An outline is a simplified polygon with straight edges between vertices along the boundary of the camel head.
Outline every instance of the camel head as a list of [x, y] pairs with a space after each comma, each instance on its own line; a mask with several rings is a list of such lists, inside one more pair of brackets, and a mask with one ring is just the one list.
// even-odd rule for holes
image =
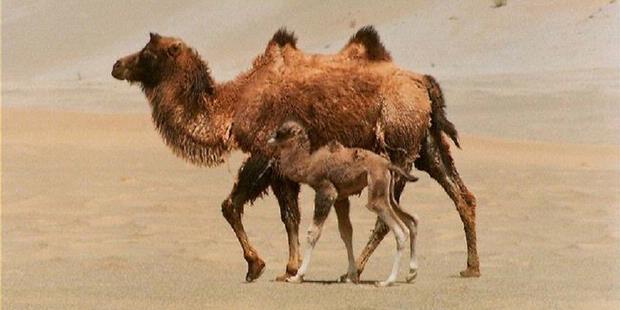
[[275, 149], [276, 153], [283, 149], [303, 147], [307, 145], [309, 146], [309, 139], [305, 129], [302, 125], [297, 122], [293, 121], [287, 121], [279, 127], [268, 141], [268, 145]]
[[179, 65], [183, 63], [184, 55], [192, 54], [192, 49], [179, 39], [170, 37], [165, 37], [155, 33], [150, 33], [150, 40], [142, 50], [119, 59], [114, 65], [111, 73], [113, 77], [119, 80], [126, 80], [130, 82], [137, 82], [141, 83], [145, 86], [154, 86], [168, 74], [174, 71]]

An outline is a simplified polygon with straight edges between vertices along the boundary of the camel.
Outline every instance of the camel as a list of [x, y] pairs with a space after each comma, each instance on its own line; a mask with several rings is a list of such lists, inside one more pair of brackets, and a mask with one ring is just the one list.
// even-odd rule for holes
[[[398, 68], [382, 44], [376, 31], [370, 26], [361, 28], [340, 52], [334, 55], [305, 54], [296, 47], [297, 38], [285, 29], [278, 30], [269, 42], [264, 52], [255, 58], [250, 69], [228, 82], [215, 83], [208, 66], [196, 51], [180, 39], [151, 33], [149, 42], [139, 51], [119, 59], [113, 66], [112, 77], [140, 85], [150, 105], [155, 126], [165, 142], [176, 155], [198, 166], [212, 166], [223, 163], [229, 153], [238, 149], [251, 155], [242, 164], [231, 192], [221, 205], [223, 215], [234, 231], [241, 245], [248, 268], [245, 281], [255, 281], [262, 273], [266, 265], [247, 237], [241, 218], [245, 205], [263, 196], [270, 187], [279, 204], [281, 218], [287, 232], [289, 253], [285, 274], [276, 278], [282, 281], [296, 274], [300, 263], [298, 233], [300, 216], [298, 204], [299, 184], [281, 176], [277, 167], [270, 164], [271, 151], [265, 145], [272, 132], [290, 116], [305, 122], [313, 150], [335, 139], [348, 147], [356, 147], [386, 154], [393, 163], [408, 171], [413, 166], [426, 172], [441, 185], [453, 201], [464, 225], [467, 247], [467, 268], [460, 274], [465, 277], [480, 276], [476, 242], [475, 199], [460, 178], [452, 159], [448, 137], [459, 147], [457, 131], [445, 114], [445, 104], [439, 84], [431, 76], [418, 74]], [[379, 218], [367, 245], [357, 261], [358, 275], [362, 272], [371, 254], [388, 232], [388, 228]], [[406, 182], [400, 179], [395, 182], [395, 197], [398, 201]], [[337, 201], [337, 208], [347, 208], [348, 200]]]
[[[336, 201], [346, 199], [352, 195], [358, 194], [368, 186], [368, 203], [366, 207], [386, 223], [395, 236], [397, 244], [397, 249], [390, 275], [386, 280], [378, 283], [379, 286], [390, 286], [395, 282], [400, 266], [400, 262], [408, 233], [410, 240], [410, 269], [407, 281], [413, 280], [417, 274], [417, 263], [415, 252], [418, 218], [402, 210], [394, 198], [394, 172], [409, 182], [416, 182], [418, 178], [408, 173], [385, 158], [367, 150], [356, 148], [346, 148], [336, 141], [332, 141], [328, 144], [311, 153], [310, 141], [304, 127], [295, 121], [286, 121], [267, 142], [274, 147], [281, 173], [292, 181], [308, 185], [316, 191], [313, 221], [307, 232], [307, 244], [301, 266], [295, 275], [286, 281], [300, 283], [309, 268], [312, 252], [321, 235], [323, 226], [332, 206]], [[347, 280], [358, 283], [359, 279], [353, 251], [352, 238], [352, 226], [350, 221], [348, 208], [336, 209], [340, 234], [347, 250], [348, 262]]]

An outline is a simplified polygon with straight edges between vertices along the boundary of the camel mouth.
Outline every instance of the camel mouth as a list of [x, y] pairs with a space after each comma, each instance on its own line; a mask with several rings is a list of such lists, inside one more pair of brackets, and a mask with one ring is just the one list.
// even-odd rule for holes
[[112, 76], [113, 77], [118, 80], [125, 80], [124, 76], [124, 72], [120, 72], [113, 70], [111, 74]]
[[124, 80], [126, 79], [126, 75], [127, 69], [122, 64], [120, 61], [117, 61], [114, 65], [112, 70], [111, 73], [112, 77], [113, 77], [118, 80]]

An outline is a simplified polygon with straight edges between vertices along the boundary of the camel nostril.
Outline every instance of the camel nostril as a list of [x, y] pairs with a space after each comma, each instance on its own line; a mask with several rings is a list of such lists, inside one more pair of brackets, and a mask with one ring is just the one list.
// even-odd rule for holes
[[120, 67], [121, 63], [120, 60], [118, 61], [114, 64], [113, 69], [118, 69], [116, 68]]

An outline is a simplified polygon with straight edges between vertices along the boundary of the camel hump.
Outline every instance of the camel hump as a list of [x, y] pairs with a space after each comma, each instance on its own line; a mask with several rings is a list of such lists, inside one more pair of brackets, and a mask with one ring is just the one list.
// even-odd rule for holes
[[367, 25], [358, 30], [349, 40], [347, 44], [343, 49], [344, 52], [348, 51], [350, 53], [355, 54], [356, 46], [361, 46], [363, 49], [359, 51], [361, 55], [356, 55], [357, 57], [361, 57], [371, 61], [391, 61], [392, 59], [390, 54], [383, 45], [377, 32], [372, 25]]
[[281, 28], [277, 30], [270, 41], [270, 44], [273, 43], [277, 44], [279, 47], [283, 47], [287, 45], [287, 44], [296, 49], [296, 45], [297, 39], [293, 31], [288, 31], [285, 27], [281, 27]]

